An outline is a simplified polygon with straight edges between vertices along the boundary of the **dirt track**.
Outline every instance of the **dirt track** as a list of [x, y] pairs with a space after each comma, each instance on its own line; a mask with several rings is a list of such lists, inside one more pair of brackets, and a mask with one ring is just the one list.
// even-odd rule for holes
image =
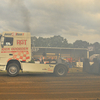
[[[82, 73], [70, 73], [65, 77], [56, 77], [51, 74], [20, 74], [20, 75], [16, 77], [12, 77], [6, 76], [8, 75], [4, 73], [0, 73], [0, 100], [100, 100], [100, 79], [100, 75], [94, 75]], [[98, 97], [99, 99], [97, 99]]]

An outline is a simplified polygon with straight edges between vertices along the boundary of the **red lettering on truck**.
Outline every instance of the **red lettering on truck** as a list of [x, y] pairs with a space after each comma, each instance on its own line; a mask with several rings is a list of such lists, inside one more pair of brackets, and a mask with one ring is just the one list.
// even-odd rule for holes
[[17, 45], [26, 45], [26, 41], [28, 40], [17, 40]]

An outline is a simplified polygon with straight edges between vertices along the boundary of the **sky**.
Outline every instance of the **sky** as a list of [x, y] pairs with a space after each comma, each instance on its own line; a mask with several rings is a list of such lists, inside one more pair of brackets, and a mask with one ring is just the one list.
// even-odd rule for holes
[[0, 29], [0, 33], [1, 33], [5, 31], [25, 32], [30, 32], [32, 36], [41, 37], [52, 37], [55, 35], [59, 35], [67, 39], [68, 43], [72, 43], [78, 40], [86, 41], [90, 43], [99, 42], [100, 44], [100, 0], [1, 0], [0, 3], [0, 24], [1, 22]]

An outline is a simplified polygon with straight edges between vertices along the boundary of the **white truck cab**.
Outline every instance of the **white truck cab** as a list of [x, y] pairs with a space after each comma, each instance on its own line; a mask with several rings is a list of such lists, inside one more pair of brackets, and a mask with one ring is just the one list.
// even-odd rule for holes
[[43, 63], [43, 64], [28, 63], [31, 59], [31, 37], [29, 32], [2, 32], [4, 33], [0, 35], [0, 70], [3, 71], [7, 70], [8, 75], [13, 76], [19, 75], [18, 74], [20, 70], [24, 71], [35, 72], [39, 72], [54, 73], [58, 76], [62, 76], [66, 75], [66, 74], [68, 71], [68, 66], [64, 64], [60, 63], [61, 64], [47, 64]]

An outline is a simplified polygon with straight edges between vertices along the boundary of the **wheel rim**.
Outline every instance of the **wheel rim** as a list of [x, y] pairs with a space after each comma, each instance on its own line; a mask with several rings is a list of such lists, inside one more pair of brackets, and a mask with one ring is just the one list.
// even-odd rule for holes
[[59, 68], [57, 72], [58, 72], [59, 75], [64, 75], [65, 71], [65, 69], [63, 68]]
[[14, 66], [12, 66], [9, 68], [9, 72], [12, 74], [16, 74], [17, 70], [18, 69]]

